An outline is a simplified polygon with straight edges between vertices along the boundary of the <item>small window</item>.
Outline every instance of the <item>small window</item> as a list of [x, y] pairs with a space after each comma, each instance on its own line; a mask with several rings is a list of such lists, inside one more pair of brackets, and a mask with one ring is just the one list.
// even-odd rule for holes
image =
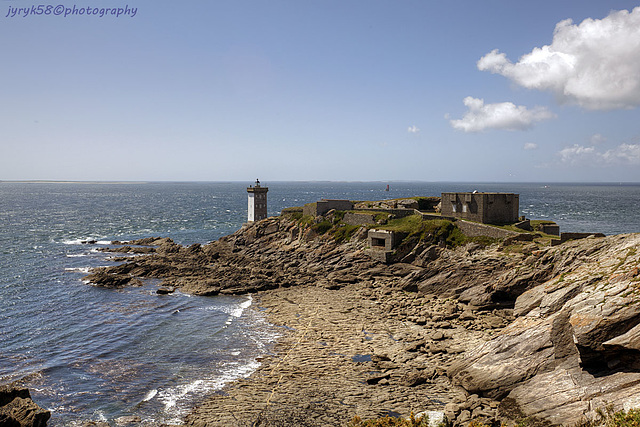
[[466, 203], [465, 202], [462, 206], [462, 211], [463, 213], [467, 213], [468, 211], [468, 204]]
[[451, 202], [451, 206], [452, 212], [456, 213], [457, 211], [457, 206], [455, 202]]
[[385, 239], [381, 238], [372, 238], [371, 241], [371, 245], [375, 247], [385, 247], [386, 245]]

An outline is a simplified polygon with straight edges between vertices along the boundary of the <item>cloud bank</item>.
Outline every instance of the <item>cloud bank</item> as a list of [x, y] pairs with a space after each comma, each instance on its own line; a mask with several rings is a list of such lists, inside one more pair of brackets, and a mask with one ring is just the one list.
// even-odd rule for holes
[[453, 128], [467, 132], [479, 132], [488, 129], [517, 130], [522, 130], [530, 128], [536, 122], [548, 119], [555, 117], [553, 113], [542, 107], [536, 107], [530, 110], [523, 106], [517, 106], [510, 102], [506, 102], [490, 104], [484, 104], [484, 100], [475, 98], [469, 96], [463, 99], [463, 104], [469, 108], [462, 119], [454, 119], [449, 121]]
[[605, 110], [631, 108], [640, 105], [640, 7], [636, 7], [630, 12], [626, 10], [616, 11], [603, 19], [586, 19], [577, 26], [570, 19], [559, 22], [556, 26], [551, 45], [535, 48], [529, 53], [521, 57], [515, 64], [508, 60], [505, 54], [496, 49], [487, 54], [476, 63], [479, 70], [499, 74], [526, 88], [553, 92], [561, 103], [574, 103], [584, 108], [594, 110]]
[[575, 143], [573, 146], [567, 147], [558, 152], [561, 162], [566, 164], [577, 165], [612, 166], [640, 165], [640, 144], [622, 144], [606, 151], [599, 151], [594, 147], [583, 146]]

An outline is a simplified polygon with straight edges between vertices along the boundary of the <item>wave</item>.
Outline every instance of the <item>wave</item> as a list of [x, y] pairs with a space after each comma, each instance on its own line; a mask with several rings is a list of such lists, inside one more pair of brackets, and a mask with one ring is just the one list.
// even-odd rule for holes
[[62, 240], [61, 244], [70, 245], [81, 245], [85, 244], [108, 245], [112, 244], [110, 240], [99, 240], [95, 237], [81, 237], [83, 238], [70, 239]]
[[88, 274], [90, 273], [91, 267], [68, 267], [64, 269], [66, 270], [64, 271], [71, 272], [77, 272], [81, 273]]
[[231, 363], [225, 367], [225, 371], [215, 378], [203, 379], [198, 379], [186, 384], [157, 391], [148, 401], [156, 397], [164, 406], [164, 411], [174, 419], [167, 421], [170, 423], [181, 422], [182, 419], [191, 408], [194, 397], [203, 397], [210, 393], [221, 389], [230, 382], [243, 378], [247, 378], [261, 366], [261, 363], [255, 360], [251, 360], [250, 362], [243, 364], [236, 362]]
[[223, 307], [222, 312], [229, 314], [229, 317], [225, 323], [225, 326], [229, 326], [235, 319], [240, 318], [246, 309], [252, 305], [253, 299], [251, 295], [248, 295], [246, 300], [236, 305], [231, 306]]
[[142, 400], [144, 402], [148, 401], [152, 399], [157, 395], [158, 391], [157, 389], [153, 389], [149, 391]]

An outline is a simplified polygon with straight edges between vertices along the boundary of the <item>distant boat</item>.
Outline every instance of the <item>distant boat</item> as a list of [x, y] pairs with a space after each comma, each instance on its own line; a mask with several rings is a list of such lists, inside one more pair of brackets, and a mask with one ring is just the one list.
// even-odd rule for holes
[[386, 187], [385, 191], [387, 191], [388, 193], [389, 189], [389, 184], [387, 184]]

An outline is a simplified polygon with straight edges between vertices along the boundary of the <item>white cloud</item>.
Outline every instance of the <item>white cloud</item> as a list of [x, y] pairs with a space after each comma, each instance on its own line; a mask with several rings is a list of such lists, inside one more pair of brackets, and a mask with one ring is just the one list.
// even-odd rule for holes
[[573, 146], [565, 148], [558, 152], [558, 154], [562, 163], [574, 164], [579, 162], [583, 162], [587, 160], [593, 160], [595, 157], [595, 147], [587, 147], [575, 144]]
[[640, 144], [622, 144], [606, 151], [598, 151], [594, 146], [590, 147], [574, 144], [573, 146], [567, 147], [557, 153], [562, 163], [577, 165], [606, 166], [640, 165]]
[[598, 133], [591, 136], [590, 141], [591, 144], [594, 145], [598, 145], [602, 143], [606, 142], [607, 138], [602, 135]]
[[496, 49], [482, 57], [477, 64], [479, 70], [500, 74], [526, 88], [550, 91], [556, 95], [560, 102], [575, 103], [587, 109], [600, 110], [630, 108], [640, 105], [640, 6], [630, 12], [626, 10], [615, 11], [603, 19], [586, 19], [577, 26], [570, 20], [561, 21], [556, 26], [551, 45], [537, 47], [514, 63], [507, 59], [505, 54]]
[[466, 132], [477, 132], [489, 129], [522, 130], [529, 128], [537, 121], [553, 118], [554, 114], [542, 107], [536, 107], [530, 110], [523, 106], [517, 106], [510, 102], [506, 102], [491, 104], [484, 104], [484, 100], [475, 98], [469, 96], [463, 99], [463, 104], [469, 108], [462, 119], [454, 120], [450, 120], [450, 125], [456, 129]]
[[538, 144], [530, 142], [526, 142], [528, 143], [525, 143], [523, 149], [526, 150], [534, 150], [538, 148]]
[[618, 165], [616, 164], [631, 165], [640, 165], [640, 144], [622, 144], [615, 148], [602, 153], [602, 157], [607, 164]]
[[413, 126], [408, 127], [408, 132], [416, 134], [420, 132], [420, 129], [416, 127], [418, 126], [413, 125]]

